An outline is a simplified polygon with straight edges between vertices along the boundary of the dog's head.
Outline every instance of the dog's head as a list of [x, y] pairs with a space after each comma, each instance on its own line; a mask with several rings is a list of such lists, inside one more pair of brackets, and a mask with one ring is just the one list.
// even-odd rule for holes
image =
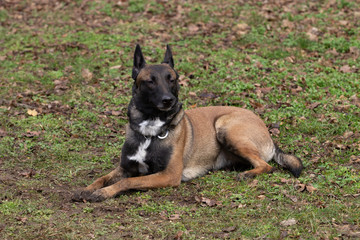
[[178, 101], [178, 92], [179, 90], [178, 75], [174, 68], [174, 62], [171, 50], [168, 44], [167, 47], [164, 59], [161, 64], [147, 65], [143, 56], [140, 46], [136, 45], [134, 56], [134, 63], [132, 73], [132, 77], [135, 81], [133, 87], [133, 99], [136, 107], [141, 111], [145, 113], [166, 112], [172, 110]]

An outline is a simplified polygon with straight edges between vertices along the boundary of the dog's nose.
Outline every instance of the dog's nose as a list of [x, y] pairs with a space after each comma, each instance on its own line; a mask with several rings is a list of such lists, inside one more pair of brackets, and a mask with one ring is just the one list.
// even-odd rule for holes
[[168, 106], [172, 104], [173, 100], [173, 98], [169, 96], [164, 96], [162, 99], [162, 101], [163, 105]]

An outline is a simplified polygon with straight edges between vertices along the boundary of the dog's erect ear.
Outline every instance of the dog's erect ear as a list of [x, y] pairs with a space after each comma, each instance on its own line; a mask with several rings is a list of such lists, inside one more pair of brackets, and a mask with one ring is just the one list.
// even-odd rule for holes
[[145, 67], [146, 63], [142, 53], [141, 48], [139, 44], [137, 44], [136, 47], [134, 55], [134, 63], [132, 73], [132, 77], [135, 81], [141, 69]]
[[174, 68], [174, 62], [170, 46], [168, 44], [167, 47], [164, 59], [162, 63], [166, 63], [167, 64], [172, 68]]

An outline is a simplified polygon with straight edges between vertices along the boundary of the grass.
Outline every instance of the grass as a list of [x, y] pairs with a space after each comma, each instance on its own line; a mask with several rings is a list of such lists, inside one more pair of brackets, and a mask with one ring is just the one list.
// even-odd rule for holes
[[[234, 1], [186, 2], [141, 1], [115, 2], [105, 0], [90, 2], [75, 1], [66, 3], [56, 1], [40, 3], [27, 1], [0, 6], [0, 219], [0, 231], [4, 239], [172, 239], [178, 237], [184, 239], [252, 239], [256, 238], [279, 239], [333, 239], [359, 237], [360, 228], [359, 171], [360, 146], [359, 79], [359, 28], [356, 19], [359, 3], [346, 1], [306, 3], [302, 2], [290, 3], [284, 8], [268, 3], [249, 2], [243, 5]], [[148, 63], [161, 62], [167, 43], [171, 44], [175, 59], [175, 66], [182, 79], [181, 99], [185, 108], [213, 105], [229, 105], [249, 108], [261, 116], [269, 127], [278, 126], [279, 132], [272, 132], [274, 139], [284, 151], [294, 153], [303, 160], [306, 169], [297, 180], [274, 164], [278, 171], [243, 182], [235, 181], [237, 171], [217, 171], [177, 187], [145, 191], [133, 191], [101, 203], [71, 203], [71, 195], [73, 191], [90, 183], [96, 178], [111, 170], [119, 160], [125, 132], [127, 105], [131, 97], [131, 72], [133, 52], [136, 42], [141, 44]], [[248, 25], [244, 33], [235, 31], [239, 22]], [[308, 33], [313, 28], [318, 29], [317, 39], [310, 39]], [[294, 218], [297, 223], [288, 226], [282, 222]], [[29, 110], [37, 110], [35, 116], [29, 115]], [[295, 24], [285, 26], [283, 19]]]

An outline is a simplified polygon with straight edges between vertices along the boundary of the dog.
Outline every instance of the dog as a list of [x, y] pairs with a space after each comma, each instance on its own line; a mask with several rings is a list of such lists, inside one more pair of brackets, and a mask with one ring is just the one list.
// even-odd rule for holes
[[303, 167], [301, 160], [295, 156], [283, 152], [273, 141], [264, 122], [250, 110], [228, 106], [213, 106], [196, 108], [184, 111], [178, 99], [179, 87], [179, 74], [175, 71], [173, 56], [168, 44], [162, 64], [147, 65], [143, 56], [140, 45], [136, 45], [132, 73], [134, 81], [132, 89], [132, 98], [128, 107], [128, 114], [129, 122], [126, 127], [126, 139], [122, 149], [121, 158], [119, 166], [108, 174], [95, 180], [92, 184], [81, 190], [76, 191], [73, 197], [73, 201], [86, 201], [95, 202], [114, 197], [125, 191], [133, 189], [140, 190], [179, 186], [182, 181], [187, 181], [203, 175], [210, 171], [241, 164], [250, 164], [253, 168], [238, 174], [238, 179], [252, 178], [260, 174], [272, 172], [273, 169], [267, 162], [273, 159], [281, 166], [289, 170], [295, 177], [299, 177]]

